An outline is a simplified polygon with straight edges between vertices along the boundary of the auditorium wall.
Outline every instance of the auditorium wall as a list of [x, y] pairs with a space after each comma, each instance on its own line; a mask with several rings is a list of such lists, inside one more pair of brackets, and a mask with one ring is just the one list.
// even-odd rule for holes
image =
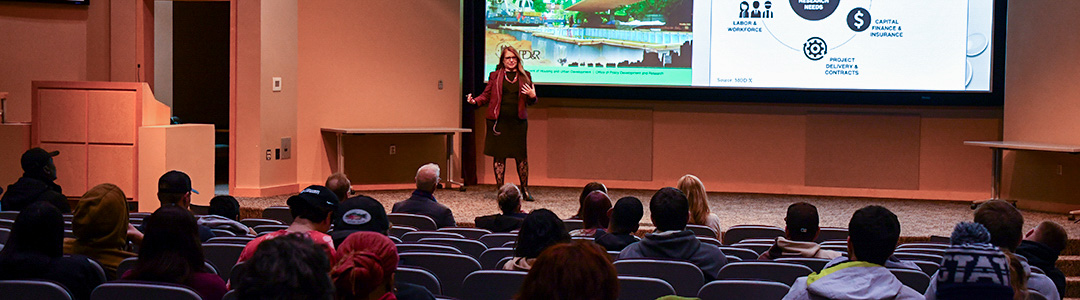
[[[1004, 140], [1070, 145], [1080, 145], [1080, 87], [1076, 82], [1080, 80], [1080, 38], [1075, 29], [1080, 28], [1080, 2], [1056, 0], [1009, 1], [1008, 56], [1006, 82], [1006, 102], [1004, 108]], [[1080, 156], [1072, 154], [1031, 152], [1006, 152], [1004, 174], [1003, 193], [1006, 198], [1017, 200], [1019, 206], [1043, 210], [1065, 211], [1079, 209], [1080, 181]]]

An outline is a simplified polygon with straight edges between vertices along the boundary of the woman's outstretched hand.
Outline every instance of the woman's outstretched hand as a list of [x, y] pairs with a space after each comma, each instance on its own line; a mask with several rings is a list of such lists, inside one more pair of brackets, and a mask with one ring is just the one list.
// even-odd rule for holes
[[531, 98], [535, 98], [536, 96], [535, 89], [533, 85], [531, 84], [526, 84], [522, 87], [522, 91]]

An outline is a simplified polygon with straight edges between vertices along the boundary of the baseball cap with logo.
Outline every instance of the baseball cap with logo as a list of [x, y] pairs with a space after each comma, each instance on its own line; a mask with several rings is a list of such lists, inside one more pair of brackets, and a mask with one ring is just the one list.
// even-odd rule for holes
[[158, 193], [166, 193], [181, 194], [189, 192], [199, 194], [199, 192], [193, 189], [190, 177], [185, 173], [177, 170], [173, 170], [166, 173], [159, 178], [158, 189]]
[[291, 197], [287, 200], [287, 205], [290, 207], [301, 206], [325, 209], [329, 211], [335, 210], [339, 203], [337, 196], [329, 189], [323, 186], [317, 185], [311, 185], [306, 188], [296, 195]]
[[390, 226], [385, 209], [377, 200], [367, 196], [360, 195], [345, 200], [340, 204], [335, 213], [335, 230], [351, 230], [370, 231], [386, 233]]

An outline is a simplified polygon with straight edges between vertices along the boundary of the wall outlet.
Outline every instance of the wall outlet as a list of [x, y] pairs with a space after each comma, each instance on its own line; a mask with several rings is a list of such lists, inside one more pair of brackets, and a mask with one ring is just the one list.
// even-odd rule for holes
[[291, 158], [291, 137], [285, 137], [281, 138], [281, 159], [287, 159]]
[[396, 150], [396, 145], [390, 145], [389, 148], [389, 155], [395, 155], [397, 151]]
[[273, 77], [272, 80], [272, 91], [274, 92], [278, 92], [282, 91], [282, 78], [280, 77]]
[[438, 88], [439, 90], [443, 90], [444, 86], [444, 84], [442, 80], [439, 80], [438, 83]]
[[271, 149], [267, 149], [266, 152], [266, 160], [272, 160], [273, 156], [272, 151]]

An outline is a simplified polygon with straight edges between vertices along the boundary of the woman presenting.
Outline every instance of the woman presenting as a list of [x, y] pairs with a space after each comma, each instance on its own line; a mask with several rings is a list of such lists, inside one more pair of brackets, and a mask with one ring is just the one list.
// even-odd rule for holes
[[487, 131], [484, 148], [484, 154], [493, 157], [495, 177], [498, 189], [504, 184], [507, 158], [514, 158], [517, 165], [517, 172], [523, 197], [527, 201], [533, 201], [531, 194], [527, 191], [528, 169], [526, 140], [528, 128], [526, 106], [536, 103], [537, 99], [530, 73], [523, 68], [516, 49], [507, 45], [502, 51], [497, 69], [489, 75], [489, 80], [482, 94], [473, 99], [471, 93], [466, 96], [468, 103], [481, 106], [488, 105], [486, 117]]

